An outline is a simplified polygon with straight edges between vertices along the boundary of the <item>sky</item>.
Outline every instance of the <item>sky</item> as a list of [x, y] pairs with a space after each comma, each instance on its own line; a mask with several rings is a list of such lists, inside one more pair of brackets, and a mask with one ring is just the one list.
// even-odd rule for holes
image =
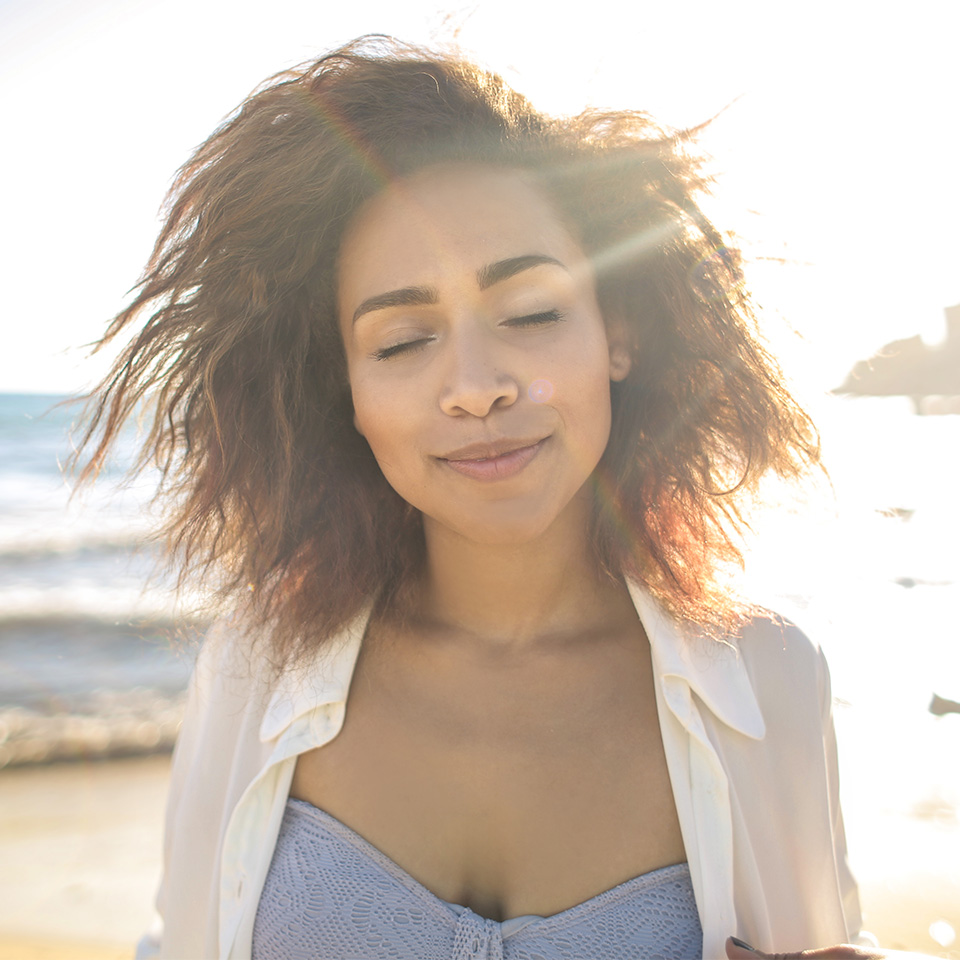
[[575, 113], [587, 106], [640, 108], [671, 127], [689, 126], [717, 116], [702, 137], [717, 181], [708, 208], [722, 230], [736, 231], [749, 257], [749, 278], [771, 340], [791, 370], [824, 391], [840, 382], [851, 365], [893, 339], [920, 333], [930, 343], [944, 336], [943, 308], [960, 302], [960, 78], [955, 71], [960, 5], [931, 0], [916, 2], [688, 2], [675, 4], [594, 0], [571, 14], [532, 0], [482, 0], [443, 8], [434, 0], [360, 0], [339, 8], [313, 0], [0, 0], [0, 105], [5, 145], [0, 157], [4, 201], [0, 248], [4, 350], [0, 351], [0, 391], [73, 393], [101, 375], [106, 359], [86, 355], [139, 276], [159, 227], [158, 208], [176, 168], [263, 78], [366, 32], [388, 33], [413, 42], [456, 44], [551, 113]]

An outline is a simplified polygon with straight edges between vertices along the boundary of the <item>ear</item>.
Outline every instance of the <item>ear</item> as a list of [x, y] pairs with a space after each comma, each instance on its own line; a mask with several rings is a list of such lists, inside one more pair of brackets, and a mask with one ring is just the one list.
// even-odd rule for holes
[[610, 351], [610, 380], [618, 382], [624, 380], [627, 376], [632, 366], [632, 359], [629, 352], [625, 346], [621, 344], [611, 344]]
[[632, 359], [626, 327], [621, 321], [615, 321], [607, 324], [607, 334], [609, 350], [609, 376], [611, 381], [619, 382], [626, 378], [632, 366]]

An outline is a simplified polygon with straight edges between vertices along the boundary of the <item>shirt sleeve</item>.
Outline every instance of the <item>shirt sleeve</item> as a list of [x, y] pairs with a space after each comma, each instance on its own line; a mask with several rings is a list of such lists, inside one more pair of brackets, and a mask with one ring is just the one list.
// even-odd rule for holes
[[160, 955], [160, 942], [162, 934], [162, 921], [158, 913], [153, 924], [141, 937], [136, 946], [135, 953], [135, 960], [156, 960]]
[[173, 755], [164, 826], [163, 866], [155, 904], [156, 911], [154, 921], [138, 942], [134, 960], [153, 960], [160, 957], [164, 930], [164, 920], [168, 890], [166, 882], [171, 853], [174, 825], [177, 821], [187, 772], [195, 763], [199, 737], [201, 705], [206, 698], [204, 689], [204, 674], [210, 673], [208, 648], [206, 643], [201, 650], [188, 687], [186, 707]]
[[162, 874], [156, 899], [157, 920], [138, 942], [136, 958], [199, 957], [205, 955], [218, 866], [219, 826], [222, 815], [225, 780], [222, 767], [232, 753], [231, 731], [237, 727], [251, 684], [238, 681], [246, 673], [238, 643], [238, 632], [232, 620], [220, 620], [210, 628], [199, 653], [189, 685], [185, 713], [173, 755], [164, 826]]
[[862, 930], [862, 917], [857, 884], [848, 862], [846, 840], [840, 798], [838, 753], [833, 713], [833, 701], [829, 669], [822, 651], [820, 651], [820, 661], [821, 703], [824, 753], [826, 759], [830, 807], [837, 874], [848, 941], [854, 943], [875, 944], [869, 933]]

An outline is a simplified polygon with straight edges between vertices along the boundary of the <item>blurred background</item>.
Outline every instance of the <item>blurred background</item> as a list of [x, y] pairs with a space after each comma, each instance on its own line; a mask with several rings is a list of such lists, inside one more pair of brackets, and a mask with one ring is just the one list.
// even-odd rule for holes
[[0, 111], [4, 128], [0, 383], [0, 833], [0, 957], [125, 957], [151, 918], [168, 762], [200, 622], [174, 605], [167, 583], [148, 580], [156, 557], [142, 541], [153, 520], [146, 505], [154, 480], [117, 484], [136, 432], [95, 491], [75, 500], [61, 471], [76, 410], [53, 404], [95, 383], [110, 357], [88, 358], [89, 346], [120, 307], [149, 255], [166, 186], [189, 152], [265, 77], [366, 32], [387, 33], [416, 42], [456, 44], [551, 113], [575, 113], [588, 106], [641, 108], [673, 128], [714, 120], [701, 135], [716, 182], [707, 210], [743, 246], [766, 334], [820, 427], [832, 481], [762, 517], [751, 545], [748, 573], [753, 593], [800, 623], [826, 650], [831, 661], [850, 855], [861, 884], [866, 923], [883, 945], [960, 958], [960, 714], [960, 552], [960, 177], [960, 79], [955, 68], [960, 6], [929, 0], [900, 5], [858, 2], [630, 4], [604, 0], [562, 10], [521, 0], [487, 0], [442, 8], [434, 0], [362, 1], [339, 8], [303, 0], [1, 0], [0, 5]]

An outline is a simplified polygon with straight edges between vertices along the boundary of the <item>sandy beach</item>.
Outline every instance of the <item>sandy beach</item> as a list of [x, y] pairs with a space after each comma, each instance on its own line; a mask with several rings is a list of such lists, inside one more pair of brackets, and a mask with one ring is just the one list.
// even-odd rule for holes
[[[0, 841], [5, 869], [0, 880], [0, 960], [109, 960], [132, 956], [137, 939], [151, 921], [153, 896], [159, 867], [161, 828], [169, 760], [166, 756], [87, 763], [66, 763], [0, 770]], [[852, 859], [861, 883], [865, 922], [883, 946], [915, 950], [946, 958], [960, 958], [960, 941], [938, 945], [930, 930], [943, 936], [944, 923], [960, 933], [960, 824], [952, 808], [933, 808], [906, 815], [882, 811], [863, 816], [855, 809], [846, 810]]]
[[859, 881], [865, 928], [876, 937], [880, 945], [892, 949], [911, 950], [937, 957], [960, 959], [960, 826], [955, 818], [909, 817], [882, 814], [866, 820], [862, 828], [848, 827], [851, 861]]
[[151, 922], [153, 899], [159, 871], [163, 812], [170, 761], [167, 755], [114, 761], [62, 763], [0, 770], [0, 844], [4, 866], [0, 880], [0, 960], [78, 960], [132, 957], [136, 941]]

